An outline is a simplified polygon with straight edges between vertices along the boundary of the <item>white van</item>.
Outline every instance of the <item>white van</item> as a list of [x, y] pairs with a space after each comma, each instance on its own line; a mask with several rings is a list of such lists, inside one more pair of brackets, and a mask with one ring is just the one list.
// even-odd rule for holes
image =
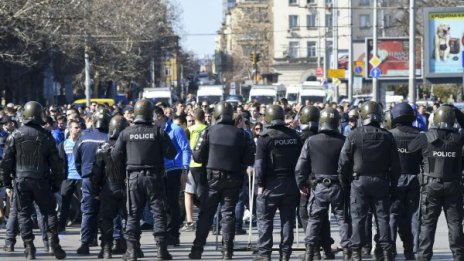
[[305, 105], [307, 100], [313, 104], [317, 102], [325, 102], [327, 97], [327, 89], [325, 85], [317, 81], [308, 81], [303, 83], [301, 88], [299, 92], [298, 101], [300, 104]]
[[203, 86], [199, 86], [199, 88], [197, 92], [197, 103], [201, 103], [201, 102], [206, 100], [207, 101], [211, 104], [218, 102], [223, 101], [224, 95], [223, 85], [212, 85], [206, 86], [208, 85], [201, 85]]
[[172, 93], [169, 87], [159, 87], [155, 88], [145, 88], [143, 89], [142, 98], [152, 100], [155, 104], [159, 102], [161, 102], [165, 104], [173, 105]]
[[288, 87], [287, 87], [286, 91], [286, 95], [285, 97], [290, 105], [297, 103], [298, 103], [298, 96], [301, 89], [301, 85], [293, 85]]
[[255, 100], [259, 103], [262, 104], [272, 104], [275, 102], [279, 101], [280, 99], [285, 97], [286, 89], [284, 85], [280, 84], [274, 84], [272, 85], [256, 85], [252, 86], [250, 92], [249, 101], [251, 102]]

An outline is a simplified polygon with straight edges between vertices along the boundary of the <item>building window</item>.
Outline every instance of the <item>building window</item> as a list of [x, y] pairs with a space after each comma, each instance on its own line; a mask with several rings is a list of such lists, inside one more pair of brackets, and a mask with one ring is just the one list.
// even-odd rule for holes
[[317, 27], [316, 22], [316, 18], [317, 14], [310, 14], [308, 15], [307, 16], [307, 28], [310, 29], [315, 29]]
[[370, 15], [360, 15], [360, 27], [361, 29], [365, 29], [370, 27]]
[[328, 4], [332, 4], [333, 1], [331, 0], [325, 0], [325, 3]]
[[370, 5], [370, 0], [360, 0], [360, 5], [366, 6], [364, 5]]
[[289, 42], [289, 53], [288, 51], [289, 58], [297, 58], [299, 55], [299, 42]]
[[327, 27], [330, 31], [331, 30], [333, 23], [333, 18], [332, 14], [326, 14], [325, 19], [325, 23], [326, 29]]
[[326, 46], [326, 50], [330, 52], [331, 54], [333, 47], [332, 41], [327, 41]]
[[299, 25], [298, 24], [298, 16], [296, 15], [289, 15], [289, 28], [292, 29], [297, 29]]
[[307, 44], [307, 56], [310, 57], [316, 57], [317, 53], [316, 48], [316, 42], [312, 41], [308, 41]]
[[307, 4], [315, 4], [316, 2], [316, 0], [307, 0]]
[[393, 19], [391, 15], [385, 15], [384, 20], [384, 25], [386, 29], [387, 29], [393, 25]]
[[289, 5], [297, 5], [298, 4], [298, 0], [289, 0]]

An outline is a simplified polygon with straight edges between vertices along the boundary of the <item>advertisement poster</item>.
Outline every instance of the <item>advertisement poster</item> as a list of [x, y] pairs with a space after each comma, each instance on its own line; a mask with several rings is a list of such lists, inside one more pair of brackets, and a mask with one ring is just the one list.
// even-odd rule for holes
[[[407, 78], [409, 75], [409, 38], [379, 38], [377, 44], [377, 55], [381, 62], [378, 67], [381, 72], [380, 78]], [[421, 77], [421, 43], [419, 39], [416, 42], [416, 76]], [[366, 44], [368, 56], [366, 62], [368, 66], [368, 72], [372, 71], [373, 67], [368, 61], [373, 57], [373, 43], [372, 39], [366, 39]], [[370, 77], [369, 73], [366, 74]]]
[[442, 77], [458, 76], [464, 73], [464, 8], [455, 8], [453, 9], [427, 9], [425, 13], [425, 23], [426, 36], [425, 38], [427, 42], [424, 57], [428, 63], [426, 67], [428, 75]]

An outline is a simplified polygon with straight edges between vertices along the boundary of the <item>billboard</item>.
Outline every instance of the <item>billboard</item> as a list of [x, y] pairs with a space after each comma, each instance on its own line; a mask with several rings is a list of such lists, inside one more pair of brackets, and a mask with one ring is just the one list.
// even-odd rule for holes
[[424, 43], [425, 41], [424, 49], [425, 71], [426, 77], [463, 77], [464, 69], [464, 7], [455, 7], [451, 8], [424, 8]]
[[[378, 67], [381, 72], [380, 78], [394, 79], [409, 78], [409, 38], [401, 37], [392, 37], [390, 38], [378, 38], [377, 45], [377, 55], [381, 62]], [[374, 68], [369, 62], [373, 55], [373, 42], [372, 38], [366, 38], [366, 51], [369, 55], [366, 57], [365, 64], [367, 65], [367, 69], [364, 73], [367, 78], [371, 77], [369, 72]], [[421, 59], [421, 43], [420, 39], [416, 39], [416, 71], [415, 73], [417, 77], [421, 77], [422, 68]]]

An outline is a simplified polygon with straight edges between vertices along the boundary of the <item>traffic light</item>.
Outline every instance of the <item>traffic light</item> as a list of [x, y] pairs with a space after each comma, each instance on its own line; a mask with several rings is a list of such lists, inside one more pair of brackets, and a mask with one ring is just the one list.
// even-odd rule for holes
[[257, 53], [256, 56], [256, 62], [257, 64], [260, 60], [260, 56], [261, 57], [260, 53]]
[[252, 51], [250, 57], [251, 62], [253, 65], [256, 64], [256, 52], [254, 51]]

